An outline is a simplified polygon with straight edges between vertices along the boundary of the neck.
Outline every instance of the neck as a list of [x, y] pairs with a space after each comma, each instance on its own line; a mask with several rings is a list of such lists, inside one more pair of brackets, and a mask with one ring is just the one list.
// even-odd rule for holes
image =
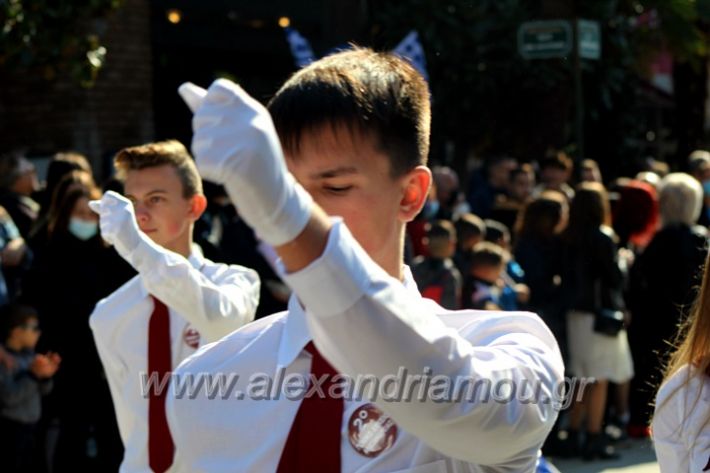
[[396, 250], [394, 251], [386, 252], [382, 257], [381, 261], [376, 261], [388, 274], [399, 281], [403, 281], [404, 274], [403, 269], [404, 260], [403, 256], [404, 248], [404, 239], [405, 235], [403, 226], [400, 232], [400, 236], [397, 240]]
[[185, 233], [177, 238], [173, 241], [166, 245], [164, 245], [165, 248], [182, 256], [187, 258], [191, 255], [192, 251], [192, 245], [193, 241], [192, 234], [192, 226]]

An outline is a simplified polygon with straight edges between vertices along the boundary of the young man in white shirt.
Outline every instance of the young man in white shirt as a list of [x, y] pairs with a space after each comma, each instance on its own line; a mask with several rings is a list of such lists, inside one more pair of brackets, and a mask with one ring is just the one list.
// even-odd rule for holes
[[[179, 90], [195, 113], [193, 147], [199, 170], [205, 178], [224, 183], [241, 216], [280, 255], [285, 281], [294, 291], [287, 311], [262, 319], [201, 350], [178, 367], [175, 381], [209, 373], [233, 384], [219, 393], [169, 391], [167, 400], [168, 420], [177, 446], [176, 471], [185, 472], [531, 472], [536, 466], [540, 447], [555, 420], [554, 390], [563, 377], [563, 364], [555, 339], [535, 314], [462, 311], [448, 311], [421, 297], [403, 260], [404, 226], [423, 208], [432, 176], [425, 164], [429, 145], [430, 106], [426, 82], [407, 62], [394, 56], [358, 49], [329, 56], [296, 73], [270, 101], [269, 112], [236, 85], [220, 78], [206, 91], [187, 83]], [[416, 375], [440, 382], [461, 379], [489, 381], [519, 387], [526, 382], [539, 384], [538, 402], [442, 399], [428, 389], [385, 399], [391, 376], [415, 383]], [[344, 376], [376, 379], [382, 392], [352, 397], [337, 389]], [[294, 374], [315, 390], [293, 400]], [[266, 388], [256, 380], [263, 375], [273, 376]]]
[[90, 318], [90, 324], [109, 383], [125, 453], [120, 472], [166, 472], [172, 464], [174, 447], [166, 422], [164, 401], [171, 370], [202, 345], [216, 340], [253, 320], [258, 301], [260, 281], [257, 274], [250, 269], [211, 262], [203, 257], [192, 236], [194, 223], [206, 209], [201, 179], [187, 149], [177, 141], [165, 141], [124, 149], [116, 155], [114, 162], [118, 175], [124, 182], [125, 197], [108, 191], [101, 200], [89, 204], [100, 216], [101, 235], [140, 273], [98, 304]]

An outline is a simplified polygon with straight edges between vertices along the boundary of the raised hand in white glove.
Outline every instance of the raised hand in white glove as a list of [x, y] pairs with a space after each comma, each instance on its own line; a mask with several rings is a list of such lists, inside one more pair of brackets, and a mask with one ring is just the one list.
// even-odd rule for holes
[[142, 243], [150, 243], [150, 239], [138, 228], [133, 205], [130, 200], [113, 191], [107, 191], [100, 200], [94, 200], [89, 203], [90, 208], [100, 216], [100, 230], [103, 239], [114, 246], [119, 254], [127, 261], [137, 269], [136, 250]]
[[311, 216], [312, 199], [287, 170], [280, 143], [268, 111], [236, 84], [226, 79], [218, 79], [206, 91], [190, 83], [185, 83], [179, 87], [179, 93], [194, 113], [192, 148], [199, 171], [204, 178], [224, 185], [239, 213], [261, 239], [274, 246], [282, 245], [293, 240], [303, 231]]

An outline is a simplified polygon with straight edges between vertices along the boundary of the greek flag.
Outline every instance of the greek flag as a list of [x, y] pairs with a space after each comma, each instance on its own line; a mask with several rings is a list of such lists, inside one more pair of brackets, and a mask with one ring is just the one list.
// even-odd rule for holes
[[298, 67], [304, 67], [308, 65], [316, 59], [312, 49], [308, 40], [301, 35], [297, 30], [289, 27], [285, 28], [286, 38], [289, 44], [294, 61]]
[[418, 33], [412, 29], [407, 35], [391, 52], [406, 59], [418, 70], [427, 81], [429, 80], [426, 68], [426, 62], [423, 48], [419, 40]]

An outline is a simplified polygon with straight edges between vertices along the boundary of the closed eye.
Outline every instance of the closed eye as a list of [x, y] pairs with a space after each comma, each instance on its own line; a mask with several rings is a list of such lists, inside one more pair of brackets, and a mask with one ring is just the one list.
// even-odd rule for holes
[[353, 188], [352, 184], [347, 186], [339, 186], [341, 187], [333, 186], [325, 186], [324, 188], [327, 192], [335, 194], [340, 194], [344, 193]]

